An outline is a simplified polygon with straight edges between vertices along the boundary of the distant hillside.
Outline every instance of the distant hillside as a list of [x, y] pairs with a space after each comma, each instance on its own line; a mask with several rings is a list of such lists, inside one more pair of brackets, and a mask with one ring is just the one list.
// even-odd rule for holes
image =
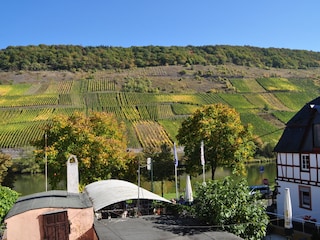
[[220, 102], [235, 108], [240, 114], [244, 124], [253, 124], [255, 137], [264, 143], [274, 145], [278, 140], [287, 121], [306, 103], [319, 95], [320, 85], [320, 68], [296, 69], [267, 68], [240, 66], [234, 64], [216, 65], [186, 65], [179, 65], [121, 69], [115, 69], [88, 71], [0, 71], [0, 145], [2, 149], [28, 147], [31, 141], [43, 137], [45, 127], [55, 115], [60, 114], [70, 115], [75, 111], [87, 112], [92, 110], [110, 112], [127, 125], [128, 145], [131, 149], [158, 145], [165, 142], [172, 144], [182, 121], [200, 106]]
[[157, 46], [131, 47], [127, 48], [102, 46], [96, 47], [86, 47], [70, 45], [41, 45], [37, 46], [11, 47], [0, 50], [0, 70], [5, 71], [18, 71], [22, 70], [33, 71], [91, 71], [113, 69], [127, 69], [159, 66], [198, 65], [219, 65], [232, 64], [242, 66], [264, 68], [305, 69], [319, 67], [320, 62], [320, 53], [311, 51], [270, 48], [261, 48], [246, 46], [194, 46], [180, 47], [176, 46], [166, 47]]

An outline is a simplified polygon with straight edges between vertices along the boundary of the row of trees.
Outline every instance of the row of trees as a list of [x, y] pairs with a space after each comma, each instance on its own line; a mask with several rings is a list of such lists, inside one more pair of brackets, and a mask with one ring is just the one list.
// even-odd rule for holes
[[[144, 149], [144, 156], [137, 156], [127, 150], [125, 130], [124, 124], [118, 122], [113, 114], [102, 112], [92, 112], [87, 116], [81, 112], [76, 112], [69, 116], [64, 115], [55, 117], [50, 125], [45, 130], [46, 139], [39, 139], [32, 144], [36, 147], [36, 160], [42, 164], [45, 155], [48, 162], [50, 183], [54, 188], [66, 175], [66, 161], [70, 155], [76, 155], [79, 160], [80, 178], [81, 185], [86, 185], [96, 180], [114, 178], [130, 180], [135, 180], [137, 164], [142, 159], [150, 157], [155, 161], [155, 178], [159, 180], [168, 179], [174, 174], [164, 166], [169, 165], [173, 166], [172, 147], [165, 143], [157, 148]], [[247, 160], [253, 157], [255, 150], [251, 126], [245, 126], [241, 124], [240, 116], [234, 109], [219, 103], [200, 108], [184, 121], [178, 131], [177, 139], [180, 145], [184, 146], [184, 164], [188, 173], [195, 176], [202, 172], [200, 165], [200, 144], [202, 140], [205, 146], [204, 150], [207, 168], [212, 170], [212, 180], [217, 167], [221, 166], [232, 167], [234, 174], [241, 175], [245, 174], [244, 165]]]
[[[97, 180], [114, 178], [135, 181], [137, 176], [136, 172], [141, 160], [145, 162], [147, 157], [151, 157], [153, 161], [154, 181], [172, 180], [174, 175], [174, 165], [172, 147], [165, 143], [157, 149], [144, 149], [142, 154], [135, 155], [127, 150], [124, 125], [118, 122], [112, 114], [100, 112], [91, 112], [87, 117], [84, 113], [76, 112], [70, 116], [58, 116], [54, 118], [51, 124], [44, 129], [46, 137], [33, 143], [37, 149], [35, 153], [36, 159], [40, 164], [48, 163], [48, 175], [50, 184], [54, 189], [60, 181], [66, 179], [66, 162], [70, 155], [76, 155], [79, 162], [79, 169], [80, 183], [82, 187]], [[215, 104], [200, 108], [192, 115], [183, 122], [177, 136], [179, 143], [185, 147], [185, 156], [183, 160], [187, 172], [194, 176], [200, 173], [200, 142], [204, 141], [205, 145], [206, 166], [212, 170], [212, 181], [214, 177], [215, 170], [219, 165], [233, 168], [233, 174], [244, 176], [244, 162], [252, 157], [255, 149], [251, 129], [242, 125], [239, 114], [233, 109], [221, 104]], [[246, 237], [251, 236], [263, 236], [266, 229], [267, 221], [261, 206], [255, 203], [255, 199], [250, 198], [247, 185], [243, 182], [233, 183], [230, 179], [226, 179], [221, 183], [209, 181], [207, 186], [199, 186], [195, 207], [198, 218], [204, 218], [212, 224], [225, 225], [242, 224], [228, 230], [240, 236]], [[231, 200], [229, 191], [232, 187], [238, 191], [231, 191], [236, 196], [243, 195], [237, 205]], [[222, 205], [216, 204], [217, 197]], [[252, 221], [248, 222], [251, 217]]]
[[238, 65], [247, 66], [285, 68], [297, 69], [300, 68], [319, 67], [320, 53], [303, 50], [296, 50], [273, 48], [262, 48], [247, 46], [225, 46], [221, 45], [213, 46], [192, 46], [180, 47], [176, 46], [166, 47], [157, 46], [131, 47], [130, 48], [101, 46], [95, 47], [86, 47], [71, 45], [42, 45], [34, 46], [30, 46], [8, 47], [5, 49], [0, 50], [0, 70], [8, 71], [27, 70], [33, 71], [46, 70], [65, 70], [70, 71], [81, 70], [85, 71], [92, 70], [117, 69], [125, 69], [129, 68], [155, 66], [195, 64], [208, 65], [217, 65], [230, 63]]

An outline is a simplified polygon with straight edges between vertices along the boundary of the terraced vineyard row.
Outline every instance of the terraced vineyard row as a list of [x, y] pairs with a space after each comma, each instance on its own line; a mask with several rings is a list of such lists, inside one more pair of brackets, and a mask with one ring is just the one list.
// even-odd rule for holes
[[266, 92], [266, 90], [255, 80], [257, 79], [230, 79], [230, 81], [235, 88], [237, 92], [248, 93], [259, 93]]
[[137, 106], [138, 112], [139, 110], [141, 120], [151, 120], [149, 119], [155, 120], [155, 118], [150, 117], [152, 116], [148, 110], [148, 107], [144, 105], [140, 105], [142, 106]]
[[107, 111], [106, 112], [114, 114], [117, 119], [121, 121], [125, 120], [125, 116], [122, 110], [121, 111], [121, 107], [118, 106], [114, 107], [110, 106], [112, 107], [109, 107], [103, 108], [103, 111]]
[[152, 103], [156, 103], [155, 98], [154, 100], [154, 95], [149, 93], [135, 93], [127, 92], [129, 93], [125, 93], [126, 102], [131, 105], [144, 105]]
[[[273, 84], [279, 80], [279, 86], [274, 87], [265, 79], [235, 79], [230, 81], [240, 93], [185, 93], [159, 94], [122, 92], [114, 91], [116, 82], [107, 78], [102, 77], [97, 79], [89, 79], [55, 82], [49, 82], [42, 84], [28, 84], [0, 86], [0, 147], [15, 147], [28, 145], [31, 139], [41, 136], [41, 127], [56, 115], [61, 114], [71, 115], [75, 111], [104, 111], [112, 113], [121, 121], [125, 122], [128, 127], [128, 132], [130, 144], [135, 147], [144, 146], [158, 146], [158, 144], [166, 142], [171, 144], [174, 139], [182, 120], [201, 106], [218, 102], [228, 104], [233, 107], [239, 112], [244, 123], [251, 123], [254, 127], [254, 133], [258, 136], [263, 136], [264, 140], [269, 141], [276, 139], [280, 136], [281, 131], [276, 132], [279, 126], [267, 121], [268, 117], [275, 119], [284, 123], [307, 102], [318, 96], [319, 87], [309, 80], [300, 81], [296, 79], [292, 80], [274, 78], [270, 80]], [[146, 72], [140, 74], [165, 74], [160, 72]]]
[[[28, 90], [32, 87], [32, 84], [20, 84], [18, 85], [0, 85], [0, 96], [12, 96], [23, 95], [27, 95]], [[39, 84], [35, 85], [38, 86]]]
[[196, 94], [156, 94], [155, 97], [156, 101], [162, 103], [183, 103], [202, 104], [201, 98], [200, 101]]
[[179, 115], [187, 115], [194, 112], [195, 111], [200, 107], [197, 105], [188, 104], [184, 104], [174, 103], [176, 104], [172, 104], [172, 109], [174, 113], [174, 114]]
[[0, 112], [0, 121], [2, 124], [21, 123], [37, 121], [41, 121], [51, 119], [55, 114], [53, 113], [54, 109], [50, 108], [26, 108], [22, 109], [5, 109], [1, 111]]
[[197, 101], [201, 104], [205, 104], [204, 105], [208, 104], [221, 103], [227, 104], [227, 102], [217, 94], [211, 93], [196, 93], [198, 94], [194, 94], [198, 97], [199, 100]]
[[59, 99], [58, 104], [63, 105], [72, 105], [72, 101], [71, 96], [70, 94], [59, 94]]
[[156, 122], [150, 121], [138, 121], [133, 123], [134, 128], [140, 143], [143, 148], [146, 147], [158, 147], [165, 143], [169, 144], [170, 146], [172, 143], [172, 141], [165, 130], [161, 125]]
[[235, 107], [237, 109], [252, 109], [256, 107], [256, 106], [248, 101], [243, 95], [239, 94], [228, 94], [224, 93], [226, 94], [219, 94], [220, 97], [231, 106]]
[[167, 74], [166, 68], [164, 67], [150, 67], [146, 68], [137, 68], [133, 70], [126, 70], [130, 72], [134, 71], [136, 75], [143, 76], [166, 76]]
[[[169, 104], [154, 104], [150, 105], [130, 106], [129, 106], [107, 107], [102, 109], [105, 111], [115, 114], [116, 117], [121, 120], [131, 121], [144, 120], [148, 120], [169, 119], [173, 119], [177, 116], [176, 115], [172, 110], [172, 106]], [[190, 111], [189, 114], [191, 113]]]
[[0, 107], [26, 107], [30, 106], [49, 105], [54, 105], [58, 104], [59, 96], [55, 94], [51, 94], [53, 95], [27, 95], [7, 96], [1, 97], [0, 102]]
[[[256, 136], [259, 136], [260, 138], [265, 140], [274, 144], [276, 143], [275, 140], [276, 139], [281, 135], [281, 130], [284, 130], [281, 128], [279, 128], [268, 122], [259, 116], [256, 112], [252, 111], [247, 111], [249, 112], [242, 112], [240, 113], [241, 119], [244, 124], [248, 124], [249, 123], [251, 124], [255, 127], [255, 131]], [[256, 128], [255, 126], [259, 126], [257, 127]]]
[[46, 121], [40, 121], [38, 122], [24, 123], [10, 124], [9, 126], [5, 127], [1, 126], [0, 129], [0, 136], [1, 134], [0, 142], [0, 146], [3, 148], [15, 148], [23, 146], [27, 146], [30, 145], [30, 142], [38, 139], [42, 137], [43, 135], [43, 130], [47, 123]]
[[50, 84], [46, 90], [45, 94], [66, 94], [70, 93], [74, 82], [72, 81], [57, 81], [59, 82], [54, 82]]
[[70, 116], [76, 111], [81, 112], [85, 112], [86, 110], [86, 108], [78, 108], [74, 107], [70, 107], [68, 108], [56, 108], [54, 109], [54, 113], [55, 117], [57, 115], [65, 115]]
[[106, 107], [110, 107], [119, 106], [119, 104], [117, 100], [117, 93], [112, 92], [110, 93], [98, 93], [98, 99], [101, 106]]
[[116, 81], [114, 80], [110, 80], [106, 78], [101, 78], [99, 79], [92, 79], [88, 81], [87, 90], [89, 92], [93, 92], [110, 91], [115, 91], [116, 87]]

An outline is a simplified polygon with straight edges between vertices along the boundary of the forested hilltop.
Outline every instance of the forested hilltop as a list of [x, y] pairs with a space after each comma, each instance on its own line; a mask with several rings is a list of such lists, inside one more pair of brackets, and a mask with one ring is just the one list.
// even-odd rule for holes
[[138, 149], [159, 146], [163, 143], [171, 144], [177, 142], [176, 135], [182, 121], [202, 106], [212, 104], [223, 103], [237, 110], [240, 114], [242, 123], [253, 125], [255, 138], [259, 144], [259, 151], [272, 154], [272, 150], [281, 135], [287, 121], [306, 103], [319, 96], [320, 90], [320, 53], [308, 51], [284, 49], [228, 46], [176, 47], [161, 47], [155, 46], [123, 48], [119, 47], [86, 47], [67, 45], [9, 47], [0, 51], [0, 149], [8, 149], [30, 147], [31, 142], [43, 138], [44, 130], [56, 115], [71, 115], [76, 111], [86, 113], [93, 111], [113, 113], [117, 119], [125, 124], [129, 148]]
[[54, 71], [58, 71], [62, 70], [73, 71], [105, 70], [110, 69], [127, 69], [139, 67], [164, 66], [171, 65], [217, 65], [232, 64], [251, 67], [266, 68], [306, 69], [320, 66], [320, 52], [315, 52], [303, 50], [296, 50], [273, 48], [262, 48], [247, 46], [226, 46], [222, 45], [212, 46], [189, 46], [183, 47], [173, 46], [169, 47], [155, 46], [129, 47], [130, 48], [104, 46], [90, 47], [86, 47], [71, 45], [44, 45], [32, 46], [26, 46], [10, 47], [0, 50], [0, 70], [5, 71], [16, 71], [20, 70], [35, 71], [45, 70]]

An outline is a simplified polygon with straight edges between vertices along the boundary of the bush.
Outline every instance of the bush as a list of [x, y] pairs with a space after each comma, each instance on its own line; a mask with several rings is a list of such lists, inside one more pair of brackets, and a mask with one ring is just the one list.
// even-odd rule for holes
[[267, 227], [269, 220], [264, 205], [254, 196], [250, 196], [246, 179], [241, 179], [238, 183], [230, 177], [226, 177], [224, 180], [216, 181], [210, 181], [205, 185], [199, 185], [196, 190], [196, 197], [194, 205], [196, 215], [200, 220], [205, 221], [209, 224], [221, 227], [222, 230], [225, 230], [246, 239], [262, 239], [266, 234]]
[[8, 212], [14, 204], [17, 199], [19, 195], [16, 191], [9, 189], [11, 188], [0, 186], [0, 223], [3, 223], [4, 218]]

